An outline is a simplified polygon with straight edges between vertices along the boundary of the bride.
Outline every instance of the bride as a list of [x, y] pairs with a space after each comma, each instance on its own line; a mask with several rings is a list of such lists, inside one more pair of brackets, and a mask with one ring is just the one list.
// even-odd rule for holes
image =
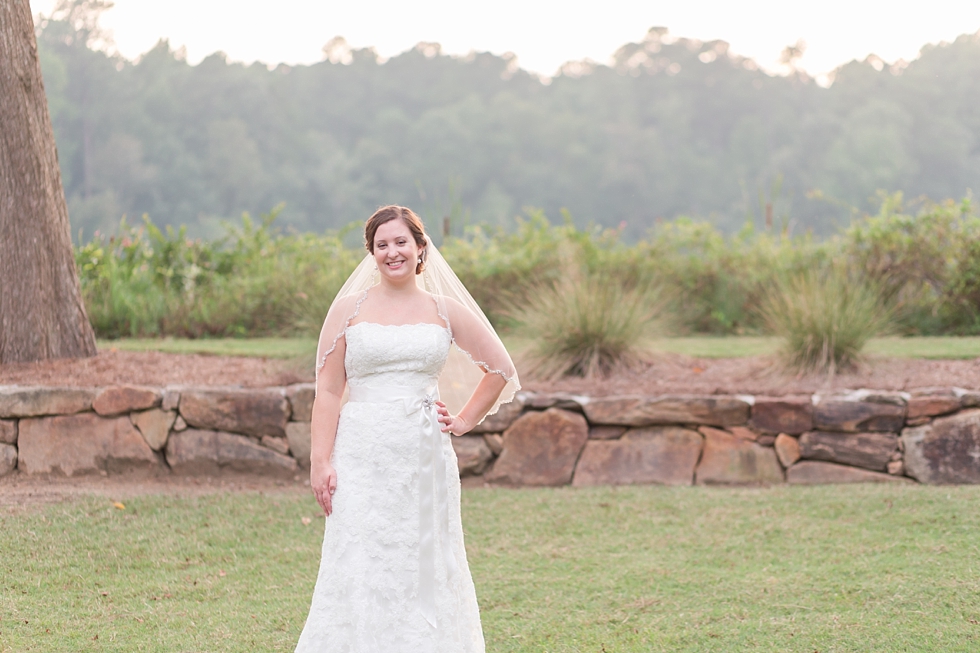
[[408, 208], [386, 205], [369, 218], [364, 229], [368, 254], [335, 298], [319, 336], [316, 393], [312, 422], [311, 486], [327, 517], [320, 566], [309, 615], [296, 649], [297, 653], [484, 653], [484, 642], [475, 591], [466, 558], [460, 515], [460, 485], [455, 455], [448, 435], [464, 435], [501, 404], [511, 400], [520, 386], [514, 365], [493, 328], [426, 235], [420, 219]]

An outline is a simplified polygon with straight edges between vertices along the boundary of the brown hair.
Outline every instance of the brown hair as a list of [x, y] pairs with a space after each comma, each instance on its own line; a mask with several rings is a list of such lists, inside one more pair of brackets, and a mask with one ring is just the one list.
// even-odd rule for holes
[[[374, 254], [374, 241], [377, 230], [382, 225], [395, 219], [401, 219], [408, 228], [418, 246], [425, 247], [426, 243], [424, 226], [421, 220], [410, 208], [394, 205], [388, 205], [379, 209], [366, 221], [364, 233], [366, 250]], [[424, 259], [421, 253], [416, 269], [416, 275], [421, 274], [424, 268]]]

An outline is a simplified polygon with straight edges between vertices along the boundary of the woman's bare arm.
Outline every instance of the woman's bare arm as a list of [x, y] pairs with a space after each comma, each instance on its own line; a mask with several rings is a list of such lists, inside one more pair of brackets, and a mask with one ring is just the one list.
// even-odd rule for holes
[[442, 431], [451, 431], [454, 435], [462, 435], [473, 429], [494, 405], [506, 385], [505, 379], [497, 373], [485, 373], [468, 401], [461, 411], [455, 416], [450, 415], [442, 402], [439, 402], [440, 408], [440, 416], [439, 421], [443, 423]]
[[455, 343], [475, 360], [481, 361], [484, 374], [474, 391], [458, 415], [452, 416], [446, 411], [444, 405], [440, 410], [440, 420], [443, 424], [443, 430], [459, 435], [470, 431], [480, 422], [493, 407], [507, 384], [506, 376], [513, 376], [516, 371], [510, 358], [502, 344], [486, 324], [467, 308], [457, 301], [447, 300], [446, 305]]
[[336, 348], [327, 357], [317, 377], [317, 391], [312, 413], [311, 432], [311, 468], [310, 473], [311, 487], [325, 514], [329, 516], [332, 511], [332, 496], [337, 486], [337, 476], [332, 464], [332, 456], [335, 444], [339, 419], [341, 402], [346, 383], [346, 372], [344, 366], [346, 347], [346, 338], [340, 338], [336, 344]]

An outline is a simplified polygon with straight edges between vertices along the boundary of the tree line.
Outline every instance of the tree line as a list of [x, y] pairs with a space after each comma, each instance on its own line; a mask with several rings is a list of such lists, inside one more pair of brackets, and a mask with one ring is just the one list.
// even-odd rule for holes
[[381, 203], [402, 203], [415, 207], [433, 228], [448, 216], [453, 233], [475, 223], [504, 225], [531, 206], [554, 216], [566, 209], [576, 223], [621, 226], [626, 238], [641, 238], [654, 224], [683, 215], [707, 219], [729, 232], [749, 221], [778, 230], [829, 234], [880, 203], [880, 193], [903, 190], [906, 197], [961, 198], [980, 182], [980, 32], [924, 48], [914, 62], [889, 65], [874, 57], [841, 66], [825, 88], [795, 66], [799, 51], [787, 48], [788, 76], [767, 75], [751, 60], [733, 54], [725, 42], [674, 38], [663, 28], [652, 28], [642, 41], [621, 46], [610, 65], [573, 61], [549, 81], [523, 71], [514, 57], [481, 53], [451, 57], [429, 42], [385, 61], [370, 49], [350, 49], [340, 38], [328, 42], [320, 63], [298, 66], [235, 63], [219, 52], [194, 65], [164, 40], [134, 61], [107, 52], [97, 18], [109, 5], [101, 0], [66, 0], [35, 28], [73, 229], [85, 239], [96, 231], [113, 232], [121, 216], [149, 214], [160, 225], [188, 224], [191, 234], [213, 235], [219, 220], [283, 205], [279, 221], [300, 231], [320, 231], [363, 219]]

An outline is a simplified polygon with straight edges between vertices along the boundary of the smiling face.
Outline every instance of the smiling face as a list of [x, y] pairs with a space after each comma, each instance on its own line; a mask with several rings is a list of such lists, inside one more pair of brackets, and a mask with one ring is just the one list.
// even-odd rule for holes
[[408, 279], [414, 279], [420, 254], [424, 248], [416, 243], [408, 227], [403, 220], [397, 218], [388, 221], [378, 227], [373, 240], [373, 254], [379, 271], [383, 277], [396, 282]]

